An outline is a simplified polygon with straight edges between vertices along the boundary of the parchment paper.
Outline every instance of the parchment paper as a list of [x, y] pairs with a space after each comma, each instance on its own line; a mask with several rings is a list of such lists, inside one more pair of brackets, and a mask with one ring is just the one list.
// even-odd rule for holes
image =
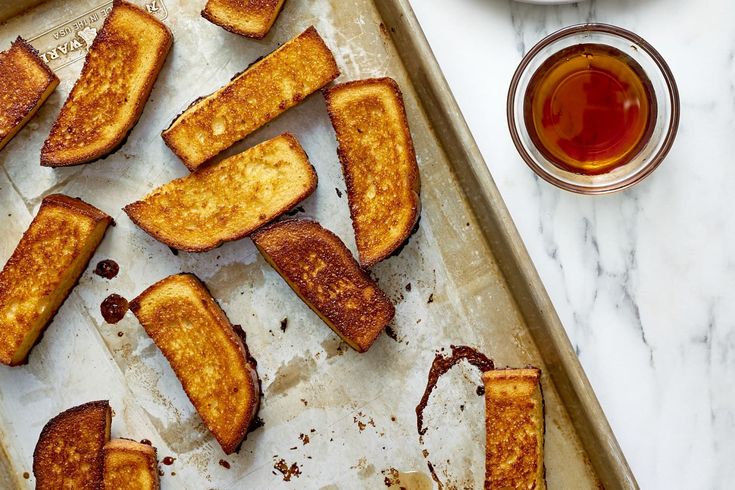
[[[199, 17], [205, 0], [158, 0], [152, 4], [176, 36], [174, 45], [140, 120], [122, 148], [104, 160], [78, 167], [57, 170], [39, 167], [40, 148], [59, 109], [81, 69], [83, 57], [56, 70], [63, 81], [38, 114], [0, 154], [0, 261], [9, 257], [45, 195], [56, 191], [82, 198], [112, 215], [116, 220], [82, 278], [31, 355], [29, 365], [16, 368], [0, 367], [0, 424], [9, 470], [21, 488], [32, 488], [32, 452], [43, 424], [64, 409], [94, 399], [110, 399], [114, 412], [112, 437], [147, 438], [158, 448], [159, 458], [175, 456], [174, 465], [162, 465], [162, 488], [301, 488], [328, 489], [381, 488], [398, 480], [408, 488], [429, 488], [429, 460], [446, 488], [481, 488], [484, 474], [484, 399], [476, 393], [480, 375], [463, 363], [441, 379], [426, 411], [427, 434], [422, 445], [417, 435], [415, 413], [435, 351], [456, 344], [470, 344], [494, 358], [497, 366], [543, 365], [485, 241], [427, 121], [370, 0], [289, 0], [267, 39], [256, 42], [231, 34]], [[375, 267], [372, 273], [397, 306], [392, 337], [384, 333], [365, 355], [353, 351], [295, 296], [282, 279], [264, 261], [247, 238], [204, 254], [173, 253], [132, 224], [120, 208], [158, 186], [188, 172], [163, 143], [159, 132], [196, 97], [213, 92], [251, 62], [314, 24], [333, 51], [343, 74], [338, 81], [385, 75], [395, 78], [403, 90], [421, 172], [423, 209], [420, 228], [400, 254]], [[106, 325], [99, 312], [100, 303], [112, 291], [131, 299], [156, 280], [181, 271], [193, 272], [204, 280], [233, 323], [242, 324], [251, 353], [256, 357], [264, 394], [260, 414], [266, 425], [250, 434], [238, 455], [225, 456], [197, 415], [163, 356], [130, 313], [118, 325]], [[319, 175], [318, 191], [304, 203], [300, 216], [316, 218], [355, 250], [344, 184], [336, 153], [336, 144], [321, 94], [315, 94], [226, 153], [231, 154], [288, 130], [297, 135]], [[547, 478], [550, 488], [596, 488], [594, 476], [549, 379], [545, 377]], [[50, 1], [0, 27], [0, 44], [4, 49], [18, 34], [31, 38], [61, 25], [106, 3], [83, 0], [76, 2]], [[91, 273], [95, 262], [109, 257], [120, 263], [120, 276], [108, 281]], [[287, 480], [276, 468], [295, 463], [301, 473]]]

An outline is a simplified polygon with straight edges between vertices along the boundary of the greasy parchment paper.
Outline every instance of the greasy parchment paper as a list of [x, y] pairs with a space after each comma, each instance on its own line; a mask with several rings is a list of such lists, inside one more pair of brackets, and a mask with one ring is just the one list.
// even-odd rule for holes
[[[414, 409], [421, 396], [435, 351], [456, 344], [472, 345], [493, 358], [498, 366], [544, 366], [492, 254], [424, 114], [371, 0], [290, 0], [266, 40], [254, 41], [233, 35], [199, 17], [205, 0], [149, 0], [174, 33], [175, 43], [140, 120], [122, 148], [104, 160], [74, 168], [52, 169], [39, 167], [39, 150], [82, 65], [82, 58], [56, 69], [63, 82], [37, 115], [0, 154], [0, 260], [7, 260], [45, 195], [57, 191], [82, 198], [112, 215], [116, 220], [82, 278], [31, 355], [29, 365], [16, 368], [0, 367], [0, 428], [8, 473], [16, 486], [32, 489], [32, 452], [43, 424], [62, 410], [93, 399], [110, 399], [114, 412], [112, 437], [147, 438], [158, 448], [159, 458], [175, 456], [173, 465], [162, 465], [162, 488], [381, 488], [398, 475], [406, 488], [430, 488], [429, 460], [446, 488], [481, 488], [484, 471], [484, 399], [476, 393], [480, 373], [462, 363], [441, 379], [424, 415], [429, 429], [422, 442], [418, 439]], [[159, 132], [196, 97], [213, 92], [257, 58], [314, 24], [334, 53], [344, 80], [389, 75], [401, 84], [421, 171], [423, 208], [420, 228], [400, 254], [375, 267], [372, 273], [397, 306], [392, 336], [383, 334], [366, 355], [352, 351], [294, 295], [282, 279], [261, 258], [248, 238], [202, 254], [173, 253], [132, 224], [120, 209], [157, 186], [188, 172], [163, 143]], [[204, 280], [233, 323], [242, 324], [251, 353], [257, 358], [263, 393], [260, 415], [266, 425], [250, 434], [238, 455], [225, 456], [194, 410], [168, 364], [130, 312], [117, 326], [104, 323], [98, 304], [113, 291], [130, 299], [156, 280], [181, 271], [193, 272]], [[297, 135], [320, 176], [317, 192], [303, 203], [299, 216], [316, 218], [355, 250], [344, 185], [323, 98], [317, 93], [227, 152], [231, 154], [288, 130]], [[547, 480], [551, 489], [597, 488], [597, 481], [550, 379], [544, 375]], [[0, 26], [0, 46], [5, 47], [18, 35], [48, 40], [54, 28], [106, 4], [99, 0], [50, 1]], [[120, 263], [120, 275], [108, 281], [91, 273], [94, 262], [109, 257]], [[288, 480], [277, 468], [295, 464], [301, 472]]]

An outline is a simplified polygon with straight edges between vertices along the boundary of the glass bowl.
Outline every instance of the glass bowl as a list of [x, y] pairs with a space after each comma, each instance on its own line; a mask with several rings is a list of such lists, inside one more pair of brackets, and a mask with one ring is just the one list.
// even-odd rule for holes
[[[673, 75], [661, 55], [647, 42], [638, 35], [616, 26], [597, 23], [587, 23], [564, 28], [546, 37], [533, 47], [523, 58], [512, 79], [507, 100], [507, 118], [512, 139], [523, 160], [543, 179], [565, 190], [585, 194], [602, 194], [622, 190], [640, 181], [655, 170], [670, 150], [678, 129], [680, 109], [678, 90]], [[650, 139], [629, 162], [606, 173], [595, 175], [584, 175], [564, 170], [545, 157], [532, 141], [524, 119], [524, 102], [531, 78], [546, 60], [561, 50], [579, 44], [599, 44], [611, 46], [625, 53], [638, 63], [650, 81], [656, 106]]]

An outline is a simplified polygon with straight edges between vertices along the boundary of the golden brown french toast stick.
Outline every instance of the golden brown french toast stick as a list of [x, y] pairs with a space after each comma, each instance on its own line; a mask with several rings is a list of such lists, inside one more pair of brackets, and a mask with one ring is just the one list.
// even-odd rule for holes
[[389, 78], [352, 81], [337, 85], [325, 91], [329, 114], [339, 143], [338, 152], [345, 179], [350, 209], [360, 261], [364, 267], [369, 267], [391, 255], [406, 242], [418, 221], [420, 213], [420, 179], [414, 148], [405, 113], [402, 95], [396, 82]]
[[165, 142], [190, 170], [194, 170], [207, 161], [273, 119], [337, 77], [340, 73], [332, 54], [314, 27], [311, 27], [250, 67], [216, 92], [199, 100], [174, 120], [169, 128], [161, 133]]
[[0, 150], [4, 147], [32, 117], [58, 85], [59, 79], [42, 60], [35, 49], [19, 36], [7, 51], [0, 53]]
[[136, 6], [121, 0], [115, 0], [110, 13], [88, 52], [82, 72], [64, 104], [41, 151], [41, 165], [53, 167], [76, 165], [90, 162], [107, 155], [119, 147], [137, 122], [142, 112], [174, 39], [168, 28], [151, 14]]
[[213, 23], [218, 25], [231, 32], [250, 38], [261, 39], [267, 34], [281, 10], [285, 0], [209, 0], [202, 12], [203, 17]]
[[250, 424], [258, 409], [260, 392], [255, 364], [248, 352], [247, 347], [222, 310], [211, 296], [205, 286], [192, 274], [180, 274], [165, 278], [147, 289], [130, 303], [130, 308], [148, 334], [168, 360], [189, 398], [207, 427], [219, 443], [226, 455], [236, 451], [246, 436]]
[[86, 267], [112, 220], [108, 215], [83, 201], [55, 193], [43, 199], [40, 209], [0, 274], [0, 363], [17, 366], [26, 360], [29, 352], [65, 300]]
[[360, 267], [344, 244], [337, 236], [313, 220], [284, 220], [260, 229], [252, 235], [252, 239], [262, 254], [298, 295], [328, 326], [353, 348], [359, 352], [366, 352], [394, 316], [394, 306], [377, 285]]
[[543, 400], [540, 381], [541, 371], [535, 368], [501, 369], [486, 371], [482, 376], [485, 388], [486, 414], [486, 467], [485, 490], [494, 490], [510, 488], [542, 490], [546, 489], [544, 466], [544, 419]]
[[124, 209], [132, 221], [156, 239], [173, 248], [193, 252], [211, 250], [224, 242], [240, 239], [294, 207], [317, 188], [317, 176], [306, 155], [295, 137], [289, 134], [283, 134], [220, 162], [203, 168], [185, 177], [173, 181], [153, 191], [141, 200], [127, 205]]
[[66, 410], [49, 421], [42, 430], [33, 455], [33, 471], [36, 481], [36, 490], [56, 490], [63, 489], [86, 490], [98, 490], [102, 488], [103, 472], [103, 447], [110, 438], [111, 410], [107, 400], [91, 402]]
[[112, 439], [103, 447], [103, 464], [104, 468], [102, 490], [156, 490], [160, 489], [156, 448], [149, 445], [125, 439]]

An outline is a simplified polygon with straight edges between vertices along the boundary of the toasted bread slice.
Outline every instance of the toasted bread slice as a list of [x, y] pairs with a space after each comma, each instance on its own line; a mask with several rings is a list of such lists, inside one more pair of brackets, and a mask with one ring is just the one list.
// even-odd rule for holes
[[114, 0], [113, 8], [89, 50], [81, 74], [63, 106], [41, 151], [41, 165], [53, 167], [76, 165], [90, 162], [105, 156], [120, 147], [140, 116], [174, 39], [167, 27], [152, 15], [138, 7], [120, 0]]
[[391, 255], [409, 238], [419, 218], [420, 210], [420, 178], [411, 136], [408, 126], [401, 92], [395, 81], [389, 78], [362, 80], [340, 84], [325, 92], [330, 118], [334, 127], [339, 145], [338, 152], [345, 178], [350, 209], [360, 261], [364, 267], [369, 267]]
[[103, 479], [103, 448], [110, 438], [111, 410], [107, 400], [90, 402], [67, 410], [50, 420], [42, 430], [33, 455], [33, 472], [36, 479], [36, 489], [43, 490], [72, 489], [77, 490], [97, 490], [101, 487]]
[[254, 360], [250, 357], [246, 346], [222, 310], [211, 296], [206, 288], [193, 274], [180, 274], [168, 277], [148, 288], [130, 303], [130, 307], [146, 331], [168, 360], [195, 408], [226, 454], [236, 451], [245, 437], [259, 406], [260, 388]]
[[329, 327], [354, 349], [361, 353], [367, 351], [394, 315], [394, 306], [377, 285], [359, 266], [348, 249], [337, 236], [313, 220], [285, 220], [268, 226], [254, 233], [252, 237], [257, 247], [267, 260], [311, 309], [321, 317]]
[[19, 36], [12, 44], [10, 49], [0, 53], [0, 103], [0, 150], [4, 147], [30, 119], [55, 89], [59, 82], [58, 78], [42, 60], [35, 49]]
[[107, 214], [80, 200], [55, 193], [44, 198], [39, 211], [0, 274], [0, 363], [17, 366], [26, 360], [29, 352], [79, 279], [113, 219]]
[[485, 489], [527, 489], [542, 490], [546, 488], [544, 466], [544, 419], [543, 400], [540, 382], [541, 371], [535, 368], [503, 369], [487, 371], [482, 375], [485, 388], [486, 414], [486, 468]]
[[201, 16], [213, 23], [218, 25], [231, 32], [250, 38], [261, 39], [267, 34], [281, 10], [285, 0], [208, 0]]
[[161, 133], [165, 142], [190, 170], [194, 170], [207, 161], [301, 101], [310, 94], [324, 86], [340, 74], [331, 52], [314, 28], [310, 27], [303, 33], [251, 66], [218, 91], [197, 101], [173, 121], [170, 127]]
[[156, 448], [149, 445], [125, 439], [113, 439], [104, 446], [103, 451], [104, 470], [102, 490], [156, 490], [160, 489]]
[[315, 191], [317, 184], [317, 175], [296, 138], [289, 134], [283, 134], [236, 155], [158, 188], [139, 201], [127, 205], [124, 209], [133, 222], [155, 238], [173, 248], [193, 252], [211, 250], [224, 242], [240, 239], [289, 210]]

